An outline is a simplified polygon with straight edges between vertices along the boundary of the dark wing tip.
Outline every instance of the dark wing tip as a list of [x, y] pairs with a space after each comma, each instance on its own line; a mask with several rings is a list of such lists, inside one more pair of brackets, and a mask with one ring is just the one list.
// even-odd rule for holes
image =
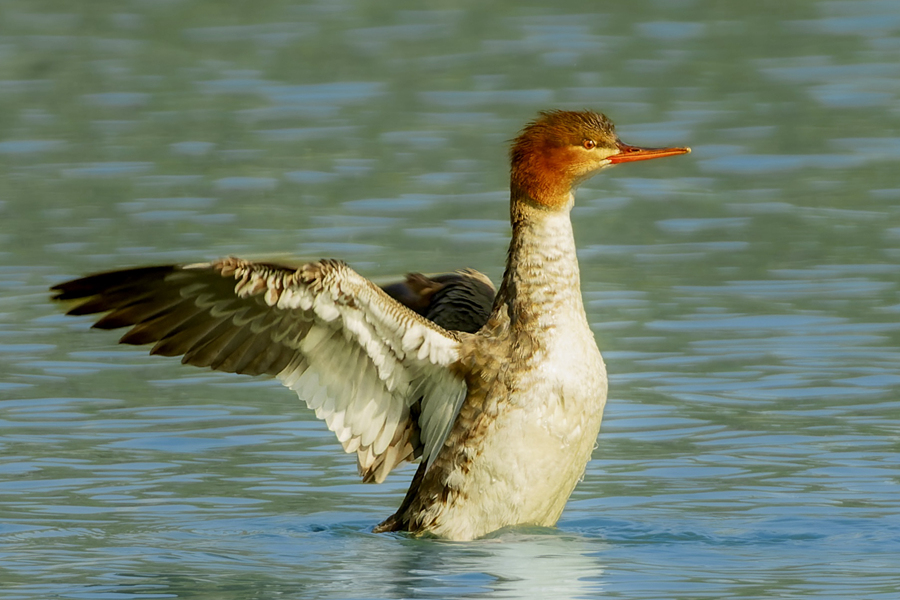
[[[161, 279], [177, 269], [174, 265], [136, 268], [99, 273], [80, 278], [67, 281], [52, 286], [50, 290], [53, 294], [52, 299], [60, 301], [75, 300], [87, 298], [122, 288], [136, 281], [146, 281], [150, 279]], [[74, 314], [88, 314], [86, 313], [70, 313]]]
[[50, 288], [50, 291], [55, 293], [53, 300], [75, 300], [95, 295], [108, 290], [120, 287], [134, 281], [159, 278], [164, 277], [178, 268], [174, 265], [164, 265], [166, 266], [142, 267], [113, 271], [109, 271], [58, 283]]

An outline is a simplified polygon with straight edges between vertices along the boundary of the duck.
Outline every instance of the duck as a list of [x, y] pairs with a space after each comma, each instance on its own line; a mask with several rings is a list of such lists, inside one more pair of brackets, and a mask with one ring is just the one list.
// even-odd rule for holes
[[53, 299], [67, 303], [69, 315], [102, 315], [92, 326], [101, 329], [129, 328], [120, 343], [151, 346], [151, 354], [181, 357], [182, 363], [221, 371], [273, 377], [295, 393], [336, 436], [344, 451], [356, 454], [360, 476], [366, 482], [381, 482], [400, 464], [419, 461], [410, 485], [397, 511], [372, 529], [376, 532], [397, 532], [462, 541], [473, 540], [510, 526], [555, 526], [594, 451], [607, 398], [608, 373], [584, 309], [571, 215], [577, 186], [610, 166], [690, 153], [687, 147], [648, 148], [620, 142], [612, 121], [599, 111], [543, 111], [512, 140], [510, 152], [510, 242], [502, 281], [496, 290], [488, 278], [473, 269], [435, 276], [411, 274], [402, 282], [378, 286], [338, 259], [327, 258], [295, 266], [229, 257], [209, 262], [129, 268], [86, 276], [52, 286]]

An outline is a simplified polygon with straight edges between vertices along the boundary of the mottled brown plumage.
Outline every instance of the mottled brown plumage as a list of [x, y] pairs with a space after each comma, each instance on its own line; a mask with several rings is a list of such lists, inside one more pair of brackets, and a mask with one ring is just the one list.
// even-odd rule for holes
[[230, 258], [208, 263], [130, 269], [90, 276], [54, 286], [55, 299], [73, 302], [69, 315], [106, 313], [94, 326], [105, 329], [129, 327], [121, 342], [153, 345], [151, 353], [181, 357], [183, 363], [240, 373], [274, 376], [298, 394], [335, 433], [346, 452], [356, 452], [363, 481], [381, 481], [400, 462], [421, 458], [422, 462], [398, 511], [375, 531], [407, 531], [465, 540], [516, 524], [554, 525], [591, 455], [606, 400], [606, 371], [584, 312], [570, 215], [574, 186], [610, 165], [686, 153], [685, 148], [641, 149], [620, 143], [609, 120], [596, 112], [543, 112], [516, 137], [511, 152], [511, 241], [503, 281], [496, 295], [488, 279], [474, 270], [430, 277], [412, 273], [405, 281], [379, 288], [338, 260], [321, 260], [296, 268]]

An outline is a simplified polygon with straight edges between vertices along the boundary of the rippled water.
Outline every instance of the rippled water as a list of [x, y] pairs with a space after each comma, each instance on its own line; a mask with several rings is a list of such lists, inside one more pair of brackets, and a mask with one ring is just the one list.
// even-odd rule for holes
[[[4, 598], [473, 598], [898, 598], [900, 543], [900, 114], [900, 5], [884, 0], [730, 3], [693, 0], [566, 5], [495, 3], [489, 8], [423, 8], [417, 3], [275, 2], [231, 6], [204, 0], [116, 3], [7, 1], [0, 9], [0, 593]], [[556, 107], [601, 109], [617, 122], [624, 141], [646, 145], [689, 144], [692, 156], [614, 169], [580, 189], [574, 214], [588, 312], [611, 373], [611, 397], [595, 456], [556, 529], [515, 529], [468, 544], [371, 534], [371, 527], [395, 509], [413, 471], [407, 467], [379, 487], [359, 484], [354, 463], [290, 393], [271, 382], [190, 369], [115, 343], [116, 335], [88, 331], [88, 322], [62, 317], [47, 297], [47, 286], [86, 272], [138, 264], [243, 256], [341, 257], [372, 278], [472, 265], [498, 280], [508, 238], [505, 143], [536, 110]]]

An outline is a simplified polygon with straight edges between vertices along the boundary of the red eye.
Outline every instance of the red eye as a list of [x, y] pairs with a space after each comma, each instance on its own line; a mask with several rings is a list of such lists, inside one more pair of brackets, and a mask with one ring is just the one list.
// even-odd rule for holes
[[582, 144], [585, 149], [591, 150], [595, 148], [597, 143], [593, 140], [589, 139], [585, 139]]

